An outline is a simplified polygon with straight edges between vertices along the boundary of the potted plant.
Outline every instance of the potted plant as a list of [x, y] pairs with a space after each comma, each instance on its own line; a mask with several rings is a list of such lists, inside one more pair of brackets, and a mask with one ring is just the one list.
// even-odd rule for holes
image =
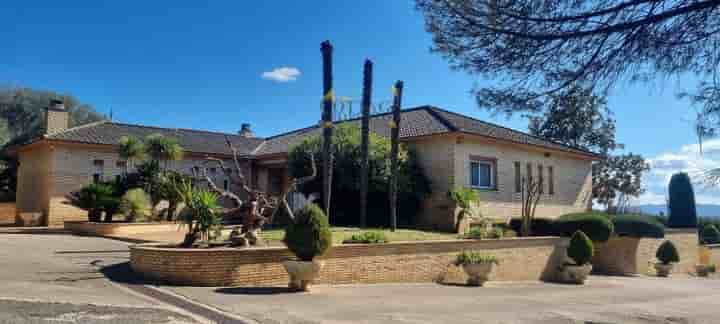
[[462, 266], [463, 269], [468, 277], [467, 284], [471, 286], [483, 286], [485, 282], [489, 280], [489, 277], [494, 270], [494, 266], [498, 264], [498, 260], [495, 256], [483, 254], [477, 251], [463, 251], [458, 254], [454, 262], [455, 266]]
[[590, 262], [594, 254], [593, 244], [589, 237], [579, 230], [572, 235], [567, 251], [567, 255], [574, 262], [564, 264], [562, 270], [564, 282], [578, 284], [584, 284], [589, 274], [592, 270], [592, 265]]
[[656, 253], [656, 257], [659, 262], [655, 264], [655, 268], [658, 276], [663, 277], [668, 277], [675, 263], [679, 262], [679, 257], [678, 252], [674, 244], [670, 241], [664, 241], [659, 247]]
[[327, 218], [321, 208], [314, 204], [306, 204], [295, 216], [295, 220], [286, 227], [285, 234], [283, 241], [291, 252], [297, 257], [297, 261], [291, 259], [283, 261], [283, 265], [290, 276], [289, 288], [304, 291], [309, 291], [309, 286], [319, 275], [324, 263], [316, 258], [326, 252], [332, 243], [332, 234], [330, 230]]

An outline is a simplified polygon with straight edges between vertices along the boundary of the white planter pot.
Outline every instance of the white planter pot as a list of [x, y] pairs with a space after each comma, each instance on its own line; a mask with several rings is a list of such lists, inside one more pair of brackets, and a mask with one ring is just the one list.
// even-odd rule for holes
[[668, 277], [673, 268], [673, 264], [672, 263], [666, 264], [660, 263], [656, 263], [654, 266], [659, 277]]
[[310, 261], [286, 260], [283, 261], [283, 265], [290, 277], [289, 288], [294, 290], [309, 291], [309, 287], [319, 276], [320, 271], [324, 265], [324, 262], [316, 260]]
[[592, 265], [590, 264], [580, 266], [574, 265], [564, 265], [561, 272], [561, 281], [566, 283], [579, 284], [584, 284], [588, 276], [592, 270]]
[[467, 284], [471, 286], [483, 286], [485, 282], [489, 280], [489, 278], [492, 273], [494, 269], [495, 265], [494, 263], [478, 263], [476, 264], [463, 264], [462, 267], [466, 274], [468, 275]]

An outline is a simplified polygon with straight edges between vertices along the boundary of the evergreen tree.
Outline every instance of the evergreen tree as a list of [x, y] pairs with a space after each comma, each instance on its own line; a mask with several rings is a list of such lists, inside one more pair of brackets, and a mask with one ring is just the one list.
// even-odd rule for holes
[[668, 211], [669, 215], [668, 224], [670, 228], [693, 228], [697, 227], [697, 218], [695, 200], [693, 187], [689, 177], [686, 173], [681, 172], [673, 175], [669, 183], [669, 192]]

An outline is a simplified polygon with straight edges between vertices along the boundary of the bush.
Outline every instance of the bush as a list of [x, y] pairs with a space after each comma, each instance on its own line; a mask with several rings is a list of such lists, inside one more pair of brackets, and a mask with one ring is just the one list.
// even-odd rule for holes
[[693, 228], [697, 227], [697, 218], [694, 193], [692, 184], [689, 177], [686, 173], [677, 173], [672, 176], [669, 183], [668, 220], [669, 227], [674, 228]]
[[702, 230], [701, 235], [701, 243], [704, 244], [719, 244], [720, 242], [720, 232], [716, 226], [712, 224], [710, 224], [705, 226]]
[[344, 244], [377, 244], [388, 243], [389, 241], [387, 237], [384, 232], [378, 231], [370, 231], [368, 232], [364, 232], [357, 234], [353, 234], [350, 238], [343, 241]]
[[[550, 219], [542, 218], [533, 218], [531, 225], [531, 232], [532, 236], [553, 236], [558, 235], [555, 227], [554, 220]], [[520, 234], [521, 230], [522, 220], [519, 218], [513, 218], [510, 222], [510, 229]]]
[[669, 240], [662, 243], [659, 247], [656, 253], [656, 257], [661, 263], [666, 264], [679, 262], [679, 255], [675, 245]]
[[149, 195], [146, 194], [144, 190], [138, 188], [127, 191], [122, 197], [120, 207], [121, 212], [126, 216], [126, 220], [131, 222], [136, 221], [147, 221], [152, 214], [152, 206]]
[[453, 264], [459, 266], [466, 264], [480, 264], [484, 263], [499, 264], [499, 260], [495, 256], [491, 255], [482, 254], [481, 252], [477, 251], [463, 251], [458, 254]]
[[592, 258], [594, 254], [593, 244], [589, 237], [584, 233], [578, 229], [572, 236], [567, 251], [568, 256], [574, 261], [575, 265], [581, 266], [589, 263]]
[[189, 183], [185, 183], [177, 188], [186, 208], [181, 212], [181, 217], [184, 223], [188, 227], [188, 231], [182, 244], [185, 247], [191, 247], [196, 240], [200, 239], [207, 242], [213, 238], [213, 234], [219, 230], [221, 225], [221, 218], [218, 214], [220, 207], [217, 194], [208, 190], [195, 188]]
[[[360, 211], [359, 189], [361, 166], [360, 153], [361, 133], [357, 125], [346, 123], [338, 126], [333, 135], [333, 148], [334, 154], [331, 211], [332, 225], [355, 226], [359, 225]], [[388, 196], [390, 169], [388, 156], [390, 155], [390, 140], [371, 132], [369, 138], [369, 171], [367, 217], [367, 226], [382, 227], [389, 227], [389, 203]], [[407, 149], [405, 145], [401, 144], [399, 154], [398, 191], [398, 224], [413, 224], [415, 215], [419, 213], [423, 200], [431, 193], [429, 181], [423, 172], [413, 151]], [[288, 170], [292, 177], [299, 178], [310, 174], [310, 153], [314, 156], [318, 172], [323, 168], [321, 149], [322, 138], [318, 136], [307, 136], [301, 143], [292, 147], [288, 157]], [[299, 191], [306, 195], [322, 192], [322, 178], [319, 174], [316, 178], [300, 186]]]
[[108, 183], [93, 183], [83, 187], [79, 190], [71, 193], [66, 197], [69, 204], [81, 209], [88, 211], [88, 220], [91, 222], [100, 222], [103, 211], [106, 213], [106, 222], [112, 221], [112, 216], [118, 208], [120, 201], [114, 186]]
[[581, 231], [586, 235], [594, 242], [606, 242], [612, 234], [614, 229], [613, 224], [604, 213], [588, 212], [590, 213], [579, 213], [563, 215], [556, 220], [554, 226], [557, 231], [558, 235], [565, 236], [571, 236], [577, 231]]
[[306, 204], [295, 216], [295, 221], [286, 227], [285, 234], [283, 241], [291, 252], [297, 256], [302, 261], [311, 261], [316, 257], [325, 253], [332, 243], [332, 234], [330, 230], [327, 218], [321, 208], [314, 204]]
[[484, 227], [480, 227], [476, 226], [471, 228], [463, 237], [467, 239], [498, 239], [504, 237], [504, 232], [502, 228], [496, 227], [492, 227], [488, 229]]
[[623, 215], [610, 215], [608, 216], [612, 222], [614, 227], [614, 234], [621, 236], [625, 236], [637, 238], [663, 238], [665, 232], [664, 225], [655, 219], [644, 215], [634, 214], [625, 214]]

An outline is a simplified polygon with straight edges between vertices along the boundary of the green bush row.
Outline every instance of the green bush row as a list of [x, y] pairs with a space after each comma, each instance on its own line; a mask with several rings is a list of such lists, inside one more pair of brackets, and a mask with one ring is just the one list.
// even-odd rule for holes
[[[564, 215], [554, 220], [541, 218], [534, 219], [531, 226], [532, 235], [537, 236], [562, 236], [571, 237], [577, 230], [581, 231], [589, 237], [593, 242], [605, 242], [613, 235], [641, 238], [664, 238], [665, 226], [656, 219], [648, 216], [636, 214], [612, 215], [601, 212], [586, 212], [584, 213], [576, 213]], [[520, 222], [519, 218], [510, 220], [510, 227], [515, 230], [519, 230]]]

